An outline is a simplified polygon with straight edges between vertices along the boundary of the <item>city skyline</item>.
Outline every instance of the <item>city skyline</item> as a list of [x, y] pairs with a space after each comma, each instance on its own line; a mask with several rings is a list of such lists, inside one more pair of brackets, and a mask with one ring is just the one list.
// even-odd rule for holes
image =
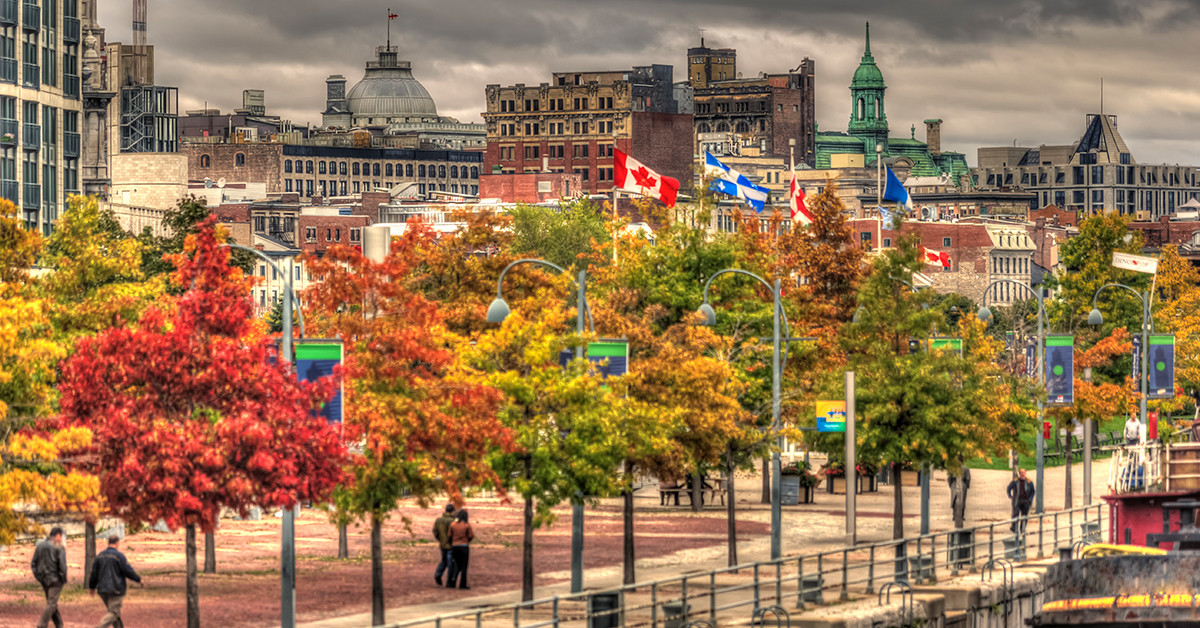
[[[265, 89], [268, 111], [299, 124], [318, 124], [324, 104], [324, 76], [343, 73], [351, 85], [361, 78], [363, 65], [385, 41], [388, 9], [400, 16], [391, 23], [392, 42], [437, 103], [439, 113], [467, 122], [481, 122], [485, 84], [546, 83], [552, 71], [621, 69], [655, 62], [675, 66], [676, 80], [683, 80], [686, 48], [699, 44], [700, 28], [708, 46], [737, 48], [741, 73], [786, 72], [807, 56], [817, 62], [817, 118], [821, 131], [843, 130], [849, 117], [849, 81], [863, 51], [863, 22], [872, 21], [872, 50], [888, 85], [888, 117], [892, 137], [908, 137], [912, 124], [922, 139], [921, 119], [943, 118], [943, 147], [966, 153], [973, 166], [979, 146], [1069, 144], [1083, 134], [1085, 114], [1100, 111], [1100, 80], [1105, 79], [1104, 112], [1118, 115], [1121, 131], [1138, 162], [1200, 164], [1200, 115], [1200, 72], [1186, 55], [1185, 39], [1198, 14], [1195, 2], [1048, 1], [953, 5], [930, 2], [904, 6], [864, 1], [839, 3], [752, 1], [734, 8], [714, 2], [608, 3], [599, 8], [576, 1], [519, 0], [502, 3], [455, 1], [430, 5], [401, 1], [324, 3], [310, 1], [245, 3], [211, 0], [202, 6], [158, 3], [149, 6], [149, 42], [156, 47], [156, 83], [180, 87], [180, 111], [208, 106], [227, 112], [240, 106], [242, 89]], [[100, 3], [98, 15], [110, 41], [129, 41], [131, 15], [127, 3]]]

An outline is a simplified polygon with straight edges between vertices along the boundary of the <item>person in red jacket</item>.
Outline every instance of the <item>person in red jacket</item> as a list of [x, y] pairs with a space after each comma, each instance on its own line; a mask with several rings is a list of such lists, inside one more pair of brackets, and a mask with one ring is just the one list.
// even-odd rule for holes
[[474, 537], [473, 530], [469, 522], [467, 510], [459, 510], [454, 523], [450, 525], [450, 533], [452, 560], [451, 568], [446, 585], [447, 588], [455, 588], [457, 582], [457, 587], [461, 589], [469, 589], [467, 582], [467, 574], [469, 563], [469, 545]]

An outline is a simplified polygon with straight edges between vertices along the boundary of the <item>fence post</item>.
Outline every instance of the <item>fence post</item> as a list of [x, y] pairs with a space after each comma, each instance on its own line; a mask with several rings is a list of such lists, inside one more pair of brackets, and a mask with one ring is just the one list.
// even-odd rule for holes
[[1044, 552], [1043, 548], [1044, 544], [1044, 534], [1043, 527], [1045, 514], [1039, 515], [1038, 534], [1038, 559], [1044, 558]]
[[554, 596], [552, 606], [552, 618], [553, 626], [556, 628], [559, 626], [559, 596]]
[[716, 590], [715, 579], [716, 575], [715, 571], [710, 573], [710, 593], [709, 597], [710, 605], [710, 619], [716, 621]]
[[690, 623], [688, 618], [689, 614], [689, 610], [687, 588], [687, 576], [684, 576], [682, 580], [682, 592], [681, 605], [683, 617], [682, 618], [683, 625], [686, 625]]
[[1060, 544], [1059, 541], [1059, 513], [1056, 512], [1054, 515], [1054, 537], [1053, 541], [1055, 546], [1056, 551]]
[[1073, 509], [1068, 511], [1068, 544], [1073, 543], [1074, 535], [1073, 513]]
[[840, 601], [849, 601], [848, 586], [848, 549], [843, 549], [842, 574], [842, 578], [843, 580], [841, 590]]
[[651, 584], [651, 604], [650, 613], [651, 617], [650, 622], [650, 628], [657, 628], [657, 617], [658, 611], [657, 607], [658, 587], [657, 581]]
[[753, 567], [754, 569], [754, 607], [755, 611], [759, 610], [761, 601], [760, 584], [759, 563], [755, 562]]
[[776, 576], [775, 596], [773, 601], [773, 605], [782, 604], [782, 560], [780, 560], [775, 562]]
[[[514, 628], [519, 628], [520, 624], [520, 620], [519, 618], [521, 605], [514, 606], [513, 623]], [[588, 612], [590, 616], [590, 608]]]
[[868, 569], [868, 580], [866, 592], [869, 595], [875, 593], [873, 584], [875, 561], [875, 554], [876, 546], [872, 543], [870, 550]]
[[920, 584], [924, 584], [924, 580], [922, 577], [922, 559], [923, 537], [918, 536], [917, 543], [916, 566], [917, 564], [916, 572], [917, 570], [914, 580]]
[[936, 570], [936, 558], [937, 554], [936, 545], [936, 534], [930, 537], [930, 551], [931, 555], [930, 576], [930, 580], [937, 581]]
[[803, 566], [804, 558], [802, 556], [798, 558], [798, 608], [802, 610], [806, 608], [804, 600], [805, 587], [804, 584], [804, 570]]
[[989, 553], [988, 551], [989, 562], [994, 559], [994, 523], [989, 524]]

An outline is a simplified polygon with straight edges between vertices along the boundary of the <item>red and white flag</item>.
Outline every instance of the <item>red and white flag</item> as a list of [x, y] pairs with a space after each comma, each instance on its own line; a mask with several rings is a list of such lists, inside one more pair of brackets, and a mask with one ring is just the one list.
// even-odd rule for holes
[[646, 196], [650, 196], [659, 200], [668, 207], [674, 207], [680, 186], [679, 181], [671, 177], [663, 176], [648, 168], [638, 161], [619, 150], [614, 150], [614, 158], [616, 170], [614, 182], [618, 188], [639, 193]]
[[805, 195], [803, 189], [798, 183], [793, 169], [790, 186], [789, 202], [792, 224], [808, 225], [814, 223], [814, 216], [807, 207], [805, 200]]
[[941, 266], [945, 268], [950, 267], [950, 263], [949, 254], [946, 252], [940, 252], [922, 246], [922, 260], [925, 264]]

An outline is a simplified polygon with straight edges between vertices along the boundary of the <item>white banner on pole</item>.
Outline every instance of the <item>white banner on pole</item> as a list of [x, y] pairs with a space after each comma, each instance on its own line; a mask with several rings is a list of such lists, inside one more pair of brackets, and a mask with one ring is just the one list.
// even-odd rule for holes
[[1156, 274], [1158, 263], [1158, 259], [1145, 256], [1124, 253], [1114, 252], [1112, 266], [1118, 268], [1150, 274]]

